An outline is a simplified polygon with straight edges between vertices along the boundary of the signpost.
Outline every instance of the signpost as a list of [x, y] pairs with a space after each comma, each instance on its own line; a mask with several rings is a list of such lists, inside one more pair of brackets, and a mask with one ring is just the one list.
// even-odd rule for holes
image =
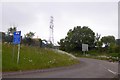
[[13, 33], [13, 44], [16, 45], [18, 44], [18, 52], [17, 61], [17, 65], [19, 63], [19, 59], [20, 49], [21, 35], [21, 31], [17, 31]]
[[13, 44], [20, 44], [21, 40], [21, 31], [17, 31], [13, 33]]
[[88, 51], [88, 44], [82, 44], [82, 51]]
[[85, 55], [85, 51], [88, 51], [88, 44], [82, 44], [82, 50], [84, 53]]

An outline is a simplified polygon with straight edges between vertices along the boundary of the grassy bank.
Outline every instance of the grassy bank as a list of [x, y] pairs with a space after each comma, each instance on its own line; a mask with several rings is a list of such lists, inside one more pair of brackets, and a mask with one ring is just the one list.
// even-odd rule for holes
[[17, 62], [17, 46], [15, 46], [14, 53], [14, 58], [13, 55], [13, 45], [6, 44], [2, 44], [2, 68], [3, 72], [8, 71], [12, 71], [27, 70], [42, 69], [56, 67], [63, 66], [67, 66], [78, 63], [79, 62], [75, 59], [74, 59], [71, 57], [65, 54], [61, 54], [52, 50], [45, 48], [33, 47], [23, 46], [22, 44], [20, 51], [20, 61], [18, 65]]
[[119, 60], [119, 58], [118, 54], [120, 54], [120, 53], [106, 53], [100, 52], [102, 53], [93, 51], [89, 51], [85, 53], [79, 52], [73, 52], [72, 54], [77, 57], [91, 58], [102, 60], [114, 61], [112, 62], [117, 61]]

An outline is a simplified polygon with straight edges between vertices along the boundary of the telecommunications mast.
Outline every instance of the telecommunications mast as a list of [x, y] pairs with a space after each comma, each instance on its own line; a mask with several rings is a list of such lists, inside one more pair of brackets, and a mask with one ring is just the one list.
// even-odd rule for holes
[[53, 17], [54, 16], [50, 16], [50, 25], [49, 30], [50, 28], [50, 35], [49, 40], [54, 46], [54, 38], [53, 33], [54, 29], [52, 28], [54, 28]]

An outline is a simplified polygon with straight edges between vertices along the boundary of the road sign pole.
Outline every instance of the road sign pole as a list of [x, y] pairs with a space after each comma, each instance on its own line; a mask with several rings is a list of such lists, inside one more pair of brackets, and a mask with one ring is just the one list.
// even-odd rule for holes
[[14, 62], [14, 51], [15, 45], [13, 45], [13, 55], [12, 56]]
[[18, 44], [18, 54], [17, 61], [17, 65], [19, 63], [20, 53], [20, 44]]
[[[13, 43], [14, 45], [18, 44], [18, 50], [17, 61], [17, 65], [19, 63], [20, 53], [20, 48], [21, 36], [21, 31], [15, 31], [13, 34]], [[14, 51], [14, 50], [13, 49], [13, 51]]]

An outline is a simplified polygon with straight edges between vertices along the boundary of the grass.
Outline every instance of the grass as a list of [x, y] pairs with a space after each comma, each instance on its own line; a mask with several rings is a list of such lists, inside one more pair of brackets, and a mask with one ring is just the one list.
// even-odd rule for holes
[[14, 53], [14, 59], [13, 56], [13, 45], [6, 44], [2, 44], [2, 71], [4, 72], [8, 71], [6, 72], [10, 71], [29, 70], [41, 69], [50, 68], [63, 66], [67, 66], [78, 63], [78, 60], [74, 59], [71, 57], [65, 54], [61, 54], [54, 51], [50, 49], [45, 48], [33, 47], [23, 46], [22, 44], [20, 51], [20, 61], [18, 65], [17, 62], [17, 46], [15, 46]]
[[86, 54], [79, 52], [74, 53], [76, 52], [72, 53], [74, 55], [77, 57], [91, 58], [96, 59], [103, 60], [114, 61], [112, 62], [117, 61], [119, 60], [119, 56], [117, 55], [120, 53], [102, 53], [98, 52], [100, 53], [94, 52], [90, 52], [84, 53]]

